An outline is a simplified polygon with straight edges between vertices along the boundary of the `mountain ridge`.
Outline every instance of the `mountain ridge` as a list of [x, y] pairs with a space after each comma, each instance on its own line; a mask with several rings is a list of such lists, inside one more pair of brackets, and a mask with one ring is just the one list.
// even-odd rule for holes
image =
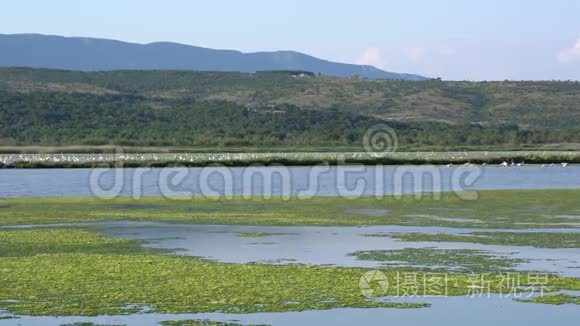
[[38, 34], [0, 34], [0, 66], [9, 67], [23, 67], [91, 71], [132, 70], [175, 70], [233, 72], [253, 72], [269, 70], [299, 70], [337, 77], [345, 77], [356, 76], [375, 79], [425, 80], [425, 77], [413, 74], [388, 72], [372, 66], [341, 63], [324, 60], [304, 53], [288, 50], [252, 52], [246, 53], [235, 50], [215, 49], [171, 42], [154, 42], [143, 44], [101, 38], [79, 37], [68, 37]]

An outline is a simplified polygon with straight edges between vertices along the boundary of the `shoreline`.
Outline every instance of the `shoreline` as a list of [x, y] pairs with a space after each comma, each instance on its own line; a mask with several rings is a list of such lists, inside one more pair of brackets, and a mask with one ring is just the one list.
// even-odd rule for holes
[[264, 152], [250, 153], [147, 153], [101, 154], [74, 153], [60, 154], [0, 154], [0, 169], [21, 168], [93, 168], [182, 167], [199, 167], [214, 166], [235, 167], [258, 166], [302, 166], [325, 165], [335, 166], [346, 165], [435, 165], [490, 164], [509, 166], [518, 165], [543, 164], [580, 164], [580, 151], [464, 151], [460, 152], [403, 152], [381, 153], [351, 152], [282, 152], [268, 153]]

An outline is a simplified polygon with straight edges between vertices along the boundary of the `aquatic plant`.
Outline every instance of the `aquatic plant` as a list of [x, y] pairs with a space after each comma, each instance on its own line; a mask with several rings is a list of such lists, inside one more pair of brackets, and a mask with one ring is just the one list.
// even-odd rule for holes
[[423, 233], [401, 234], [395, 234], [391, 237], [404, 241], [416, 242], [420, 241], [429, 242], [461, 242], [476, 243], [490, 245], [532, 246], [542, 248], [580, 248], [580, 233], [551, 232], [474, 232], [465, 234], [427, 234]]
[[513, 271], [515, 266], [519, 263], [525, 262], [525, 260], [506, 257], [500, 257], [481, 250], [455, 249], [417, 248], [406, 248], [394, 250], [381, 250], [359, 251], [350, 254], [360, 260], [375, 261], [381, 262], [386, 266], [408, 266], [417, 269], [422, 268], [432, 270], [459, 272], [490, 272]]
[[529, 299], [519, 300], [523, 302], [539, 303], [556, 305], [569, 304], [573, 304], [580, 305], [580, 296], [561, 293], [560, 294], [548, 295], [536, 297]]
[[[497, 229], [557, 228], [576, 227], [567, 215], [578, 214], [580, 190], [568, 190], [478, 191], [479, 197], [476, 201], [463, 200], [454, 193], [443, 193], [439, 198], [425, 196], [419, 199], [412, 196], [375, 198], [367, 197], [348, 199], [337, 197], [318, 197], [307, 199], [294, 198], [290, 200], [235, 197], [231, 199], [223, 198], [195, 198], [191, 199], [147, 197], [136, 199], [129, 197], [120, 197], [107, 199], [70, 197], [66, 198], [26, 198], [0, 199], [0, 225], [37, 224], [123, 220], [144, 220], [207, 224], [272, 225], [377, 225], [443, 226], [460, 228]], [[368, 216], [357, 213], [366, 210], [383, 210], [389, 213], [380, 215], [372, 214]], [[424, 214], [432, 214], [435, 210], [440, 218], [433, 218]]]

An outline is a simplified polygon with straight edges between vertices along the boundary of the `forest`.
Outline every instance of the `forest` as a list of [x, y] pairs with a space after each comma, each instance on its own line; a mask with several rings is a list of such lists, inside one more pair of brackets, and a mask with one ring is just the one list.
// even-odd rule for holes
[[42, 69], [2, 68], [0, 72], [0, 146], [36, 145], [51, 146], [78, 145], [168, 146], [212, 147], [221, 148], [250, 146], [307, 148], [312, 147], [360, 147], [365, 132], [373, 126], [385, 124], [397, 131], [400, 148], [523, 147], [549, 144], [580, 143], [580, 87], [577, 82], [446, 82], [438, 80], [420, 81], [386, 81], [327, 77], [289, 72], [264, 72], [252, 74], [167, 71], [124, 71], [91, 73]]

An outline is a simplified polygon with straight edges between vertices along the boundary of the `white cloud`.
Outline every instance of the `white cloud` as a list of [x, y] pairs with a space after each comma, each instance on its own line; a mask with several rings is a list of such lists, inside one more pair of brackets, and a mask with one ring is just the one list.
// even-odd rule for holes
[[576, 60], [580, 60], [580, 39], [578, 39], [573, 47], [569, 48], [562, 49], [559, 53], [558, 56], [558, 60], [562, 63], [569, 63]]
[[361, 55], [357, 60], [356, 63], [360, 65], [370, 65], [379, 68], [383, 69], [385, 67], [385, 63], [383, 54], [381, 50], [377, 48], [366, 48]]

